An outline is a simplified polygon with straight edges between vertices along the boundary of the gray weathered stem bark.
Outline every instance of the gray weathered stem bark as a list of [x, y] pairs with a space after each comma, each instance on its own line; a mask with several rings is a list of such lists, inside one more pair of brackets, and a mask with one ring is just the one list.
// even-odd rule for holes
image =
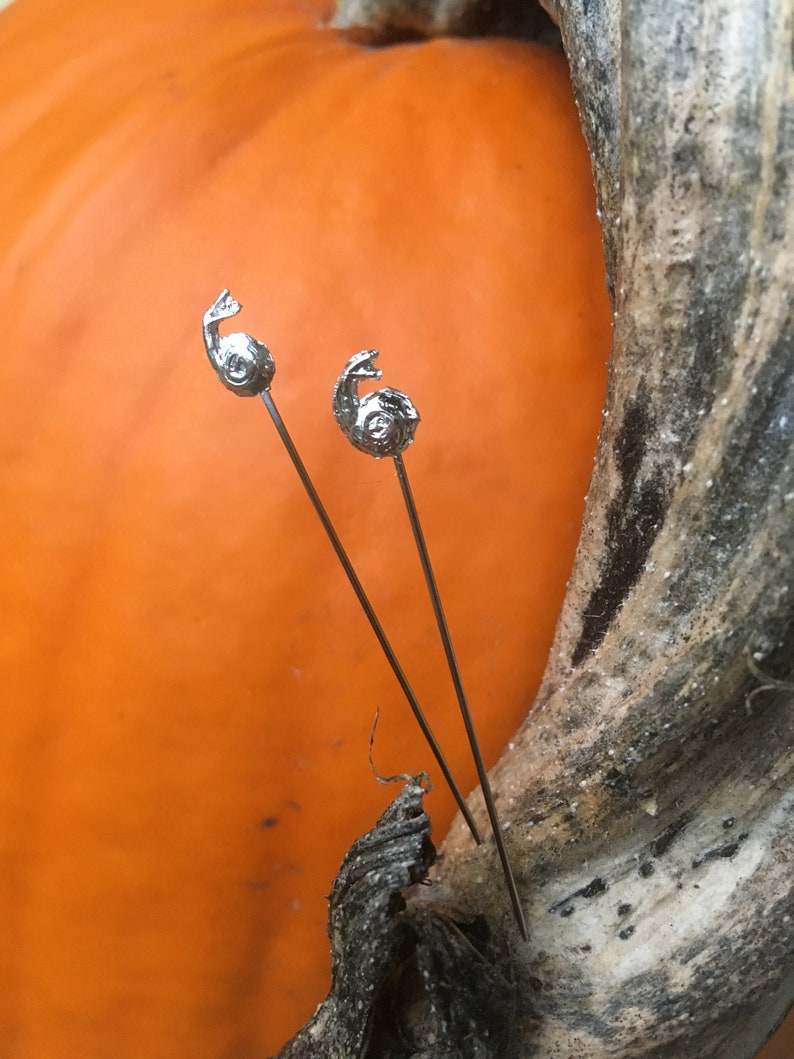
[[[615, 5], [591, 5], [587, 18], [603, 40], [619, 41], [619, 59], [602, 52], [597, 69], [621, 71], [618, 80], [592, 83], [594, 47], [580, 15], [561, 7], [560, 14], [594, 162], [614, 279], [615, 331], [610, 390], [579, 553], [539, 701], [493, 776], [512, 824], [513, 854], [522, 865], [532, 932], [532, 945], [516, 959], [536, 984], [522, 1034], [530, 1054], [584, 1056], [752, 1056], [792, 1001], [792, 692], [758, 675], [762, 670], [790, 679], [794, 649], [791, 596], [794, 512], [792, 338], [792, 12], [785, 4], [680, 3], [625, 0], [617, 33]], [[444, 881], [463, 900], [485, 868], [456, 831], [445, 848]]]
[[[594, 0], [559, 4], [553, 10], [560, 23], [596, 176], [616, 325], [608, 399], [579, 551], [545, 678], [535, 707], [492, 774], [529, 921], [530, 942], [523, 944], [513, 927], [493, 846], [475, 848], [458, 822], [446, 840], [432, 885], [409, 893], [407, 916], [482, 921], [510, 957], [489, 955], [513, 983], [512, 1032], [488, 1052], [488, 1027], [453, 1046], [414, 1045], [355, 1054], [750, 1059], [794, 1000], [792, 807], [794, 616], [791, 593], [794, 552], [792, 281], [794, 274], [794, 81], [791, 64], [794, 14], [788, 1]], [[421, 1025], [415, 977], [401, 1017], [421, 1037]]]

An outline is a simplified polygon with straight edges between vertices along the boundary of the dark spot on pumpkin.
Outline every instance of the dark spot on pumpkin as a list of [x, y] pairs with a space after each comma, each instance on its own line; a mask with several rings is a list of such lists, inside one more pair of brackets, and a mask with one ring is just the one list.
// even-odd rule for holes
[[706, 862], [716, 859], [730, 859], [736, 854], [741, 844], [749, 837], [747, 832], [741, 832], [734, 841], [726, 843], [708, 849], [692, 860], [692, 868], [697, 868]]
[[612, 768], [605, 775], [603, 779], [604, 785], [622, 798], [627, 799], [633, 799], [636, 797], [634, 789], [628, 776], [620, 770], [616, 768]]
[[653, 857], [657, 858], [666, 853], [676, 839], [685, 829], [692, 817], [692, 813], [688, 811], [684, 813], [669, 825], [652, 841], [650, 849]]
[[662, 525], [670, 488], [657, 471], [641, 477], [647, 442], [656, 425], [651, 413], [651, 403], [646, 387], [641, 384], [635, 397], [626, 404], [623, 421], [613, 444], [613, 453], [621, 483], [608, 507], [606, 521], [605, 559], [601, 565], [598, 580], [585, 607], [580, 638], [572, 654], [572, 663], [575, 667], [600, 644], [614, 618], [642, 573], [649, 552]]
[[548, 910], [551, 912], [559, 911], [561, 916], [568, 916], [573, 913], [574, 907], [570, 902], [577, 897], [592, 898], [607, 891], [608, 887], [607, 883], [598, 876], [589, 883], [584, 886], [552, 903]]
[[596, 877], [586, 886], [572, 896], [581, 896], [586, 898], [590, 898], [606, 892], [607, 888], [607, 884], [600, 877]]
[[278, 822], [278, 817], [274, 816], [269, 816], [261, 820], [259, 826], [264, 829], [268, 829], [274, 827]]

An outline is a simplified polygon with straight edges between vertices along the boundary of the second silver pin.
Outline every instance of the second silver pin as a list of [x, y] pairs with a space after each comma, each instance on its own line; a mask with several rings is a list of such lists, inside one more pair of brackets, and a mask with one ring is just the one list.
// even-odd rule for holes
[[394, 463], [446, 658], [477, 772], [517, 925], [523, 938], [527, 939], [526, 923], [495, 802], [479, 744], [452, 641], [402, 454], [413, 441], [420, 417], [410, 398], [401, 391], [387, 386], [361, 397], [357, 389], [362, 382], [380, 380], [383, 371], [375, 367], [376, 350], [366, 350], [355, 355], [347, 363], [334, 387], [332, 402], [335, 417], [344, 434], [357, 449], [376, 458], [391, 457]]

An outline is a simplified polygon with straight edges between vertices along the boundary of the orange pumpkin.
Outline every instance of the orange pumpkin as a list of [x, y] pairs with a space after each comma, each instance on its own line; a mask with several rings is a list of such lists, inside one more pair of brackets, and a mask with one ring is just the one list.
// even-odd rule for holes
[[[542, 668], [577, 538], [601, 406], [609, 324], [589, 167], [561, 57], [528, 44], [440, 41], [372, 51], [323, 28], [316, 0], [135, 0], [121, 7], [94, 0], [19, 0], [0, 15], [4, 62], [0, 77], [0, 284], [5, 334], [0, 366], [2, 543], [0, 660], [3, 679], [0, 1053], [16, 1059], [217, 1059], [268, 1054], [296, 1029], [324, 994], [328, 970], [324, 899], [343, 852], [391, 796], [371, 776], [366, 748], [376, 706], [382, 710], [374, 761], [383, 773], [436, 769], [260, 405], [236, 400], [218, 385], [201, 348], [201, 314], [225, 285], [246, 305], [238, 326], [268, 343], [277, 361], [274, 395], [466, 791], [475, 781], [392, 469], [351, 450], [329, 415], [330, 387], [349, 355], [378, 345], [386, 382], [408, 391], [424, 418], [406, 459], [487, 759], [492, 762], [528, 704]], [[440, 836], [452, 818], [452, 798], [438, 788], [428, 803]]]

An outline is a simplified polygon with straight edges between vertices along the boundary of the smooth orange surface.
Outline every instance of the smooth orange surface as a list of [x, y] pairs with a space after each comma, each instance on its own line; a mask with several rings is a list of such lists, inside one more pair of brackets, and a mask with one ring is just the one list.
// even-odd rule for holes
[[[0, 303], [3, 307], [0, 438], [0, 865], [0, 1054], [13, 1059], [252, 1059], [276, 1050], [324, 996], [328, 973], [325, 896], [345, 849], [392, 796], [369, 772], [367, 745], [375, 709], [381, 710], [374, 757], [380, 772], [437, 771], [259, 402], [236, 399], [217, 384], [200, 341], [201, 314], [225, 285], [246, 305], [238, 325], [269, 344], [278, 365], [273, 394], [466, 790], [475, 782], [392, 468], [352, 450], [329, 414], [333, 380], [353, 351], [376, 345], [387, 383], [408, 391], [424, 418], [406, 460], [488, 761], [492, 763], [531, 701], [545, 658], [575, 547], [599, 421], [609, 341], [609, 318], [589, 167], [562, 60], [529, 45], [442, 41], [378, 51], [353, 46], [319, 25], [323, 12], [315, 2], [18, 0], [0, 15], [0, 113]], [[428, 801], [439, 839], [452, 819], [452, 798], [439, 788]]]

